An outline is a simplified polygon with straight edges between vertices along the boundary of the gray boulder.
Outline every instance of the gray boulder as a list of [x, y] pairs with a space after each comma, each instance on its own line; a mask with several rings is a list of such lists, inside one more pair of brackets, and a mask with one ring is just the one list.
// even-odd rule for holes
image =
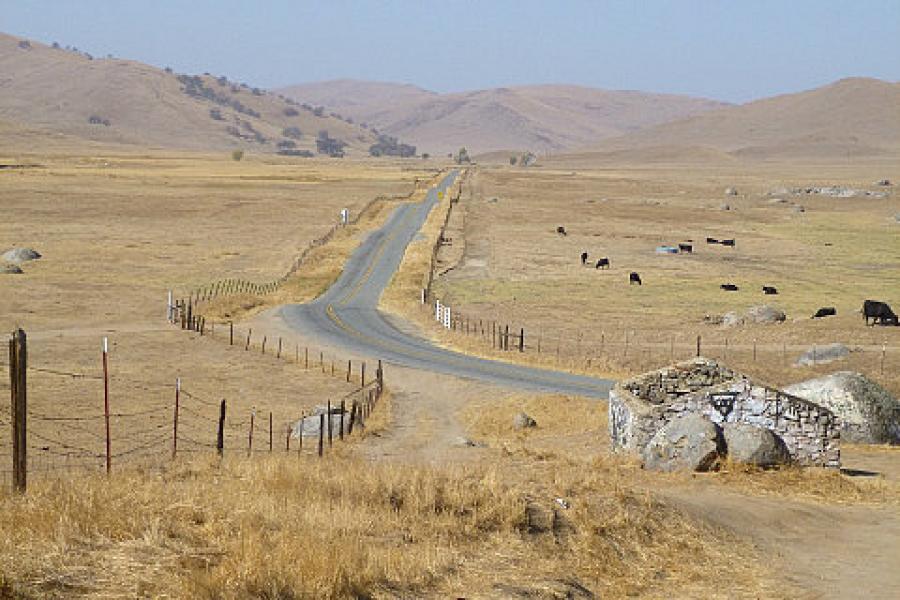
[[19, 266], [15, 264], [10, 263], [8, 264], [0, 264], [0, 274], [22, 274], [23, 270]]
[[845, 345], [838, 343], [834, 343], [820, 346], [813, 346], [801, 355], [797, 360], [796, 365], [801, 366], [808, 366], [822, 364], [826, 364], [844, 358], [850, 354], [850, 349]]
[[733, 327], [738, 326], [743, 324], [743, 320], [736, 311], [730, 311], [721, 316], [721, 324], [725, 327]]
[[520, 412], [514, 416], [513, 421], [513, 428], [517, 430], [521, 430], [536, 427], [537, 423], [533, 418], [524, 412]]
[[745, 423], [726, 423], [723, 427], [723, 434], [727, 449], [728, 457], [736, 462], [764, 467], [784, 464], [790, 461], [790, 454], [782, 439], [768, 429]]
[[29, 248], [13, 248], [4, 252], [0, 258], [7, 262], [17, 264], [41, 258], [41, 254], [34, 250]]
[[745, 315], [745, 321], [750, 323], [759, 324], [770, 324], [782, 322], [786, 321], [786, 314], [780, 309], [767, 305], [760, 305], [749, 308]]
[[841, 424], [841, 436], [843, 440], [858, 443], [881, 443], [900, 444], [900, 402], [881, 386], [856, 372], [842, 371], [789, 386], [783, 391], [828, 408], [839, 417]]
[[642, 454], [644, 467], [651, 470], [664, 471], [686, 470], [697, 471], [706, 471], [714, 466], [718, 458], [725, 454], [725, 445], [721, 431], [717, 425], [698, 414], [686, 414], [670, 421], [657, 432], [644, 449]]

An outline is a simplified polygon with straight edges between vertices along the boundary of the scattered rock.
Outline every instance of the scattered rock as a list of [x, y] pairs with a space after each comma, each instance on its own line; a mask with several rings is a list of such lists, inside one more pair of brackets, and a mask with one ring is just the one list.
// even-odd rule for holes
[[41, 254], [34, 250], [29, 248], [13, 248], [4, 252], [0, 258], [8, 262], [17, 264], [41, 258]]
[[480, 448], [487, 447], [485, 443], [474, 441], [468, 438], [460, 436], [454, 441], [454, 445], [460, 447], [473, 447]]
[[876, 182], [875, 181], [875, 185], [884, 187], [888, 186], [892, 186], [892, 182], [890, 180], [886, 179], [882, 179]]
[[714, 325], [723, 325], [723, 316], [717, 315], [705, 314], [703, 318], [704, 323]]
[[900, 222], [900, 213], [896, 213], [894, 217], [895, 221]]
[[779, 204], [786, 204], [788, 200], [781, 198], [773, 198], [769, 200], [768, 199], [768, 204], [774, 205]]
[[845, 345], [837, 343], [818, 346], [813, 346], [798, 358], [796, 365], [801, 366], [807, 366], [819, 364], [825, 364], [842, 359], [849, 355], [850, 349]]
[[859, 373], [847, 371], [843, 371], [789, 386], [784, 391], [829, 409], [840, 418], [842, 439], [849, 442], [879, 444], [883, 443], [900, 444], [900, 402], [883, 388]]
[[743, 324], [743, 320], [740, 316], [736, 311], [730, 311], [721, 316], [720, 323], [725, 327], [733, 327], [738, 326]]
[[644, 467], [651, 470], [666, 471], [685, 470], [706, 471], [713, 467], [719, 457], [725, 454], [725, 446], [721, 431], [714, 423], [697, 414], [685, 414], [671, 421], [658, 430], [642, 452]]
[[758, 466], [765, 467], [788, 463], [790, 459], [790, 454], [783, 440], [771, 431], [765, 428], [745, 423], [726, 423], [723, 427], [723, 434], [727, 449], [728, 457], [736, 462]]
[[537, 422], [533, 418], [524, 412], [520, 412], [514, 416], [513, 421], [513, 429], [520, 430], [537, 427]]
[[786, 319], [786, 314], [781, 310], [769, 305], [758, 305], [748, 309], [745, 315], [745, 322], [757, 324], [770, 324], [784, 322]]
[[795, 213], [803, 213], [807, 210], [801, 205], [796, 205], [792, 207], [792, 211]]
[[728, 196], [737, 196], [738, 194], [737, 188], [729, 187], [725, 189], [725, 195]]
[[15, 264], [10, 263], [8, 264], [0, 264], [0, 274], [22, 274], [23, 272], [19, 266]]
[[726, 203], [722, 203], [724, 204], [720, 205], [720, 209], [723, 211], [730, 211], [731, 209], [730, 205]]

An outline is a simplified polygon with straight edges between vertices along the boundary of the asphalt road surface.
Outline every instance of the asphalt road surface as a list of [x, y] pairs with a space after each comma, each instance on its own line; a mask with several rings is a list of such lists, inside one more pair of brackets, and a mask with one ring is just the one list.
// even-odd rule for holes
[[381, 312], [377, 307], [383, 291], [399, 266], [407, 245], [414, 239], [438, 199], [438, 191], [444, 192], [453, 182], [459, 173], [453, 171], [419, 203], [406, 204], [395, 209], [384, 226], [369, 235], [348, 261], [337, 281], [320, 297], [308, 304], [284, 306], [280, 312], [285, 323], [293, 329], [354, 353], [372, 356], [390, 364], [394, 364], [473, 379], [510, 387], [600, 398], [605, 398], [614, 382], [565, 372], [517, 365], [467, 355], [442, 348], [419, 335], [411, 325]]

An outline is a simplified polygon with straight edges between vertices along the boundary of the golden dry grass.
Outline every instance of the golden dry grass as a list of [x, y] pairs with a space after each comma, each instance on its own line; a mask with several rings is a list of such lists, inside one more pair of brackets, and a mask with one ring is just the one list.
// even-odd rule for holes
[[[585, 168], [577, 170], [481, 168], [472, 180], [471, 195], [463, 195], [453, 246], [442, 250], [444, 275], [436, 280], [435, 293], [463, 315], [526, 330], [527, 357], [509, 353], [507, 358], [614, 376], [636, 373], [694, 355], [697, 335], [702, 335], [702, 354], [724, 360], [741, 370], [778, 385], [838, 369], [861, 370], [897, 394], [900, 384], [891, 374], [900, 369], [900, 328], [864, 327], [858, 311], [865, 297], [898, 303], [900, 252], [893, 215], [900, 210], [900, 200], [894, 193], [885, 199], [780, 196], [807, 209], [805, 213], [793, 213], [790, 204], [769, 204], [769, 190], [827, 184], [874, 190], [872, 182], [892, 172], [889, 164], [822, 165], [741, 163], [721, 166]], [[788, 322], [773, 326], [751, 325], [728, 329], [703, 323], [705, 317], [760, 304], [773, 304], [788, 313]], [[843, 362], [800, 368], [792, 366], [799, 354], [813, 345], [842, 342], [856, 350]], [[440, 340], [486, 355], [502, 356], [490, 350], [490, 340], [441, 332], [432, 324], [428, 329]], [[693, 239], [695, 255], [656, 256], [654, 247]], [[609, 271], [580, 266], [579, 253], [611, 258]], [[839, 316], [816, 321], [808, 318], [820, 306], [836, 306]], [[705, 245], [706, 236], [737, 239], [736, 249]], [[629, 271], [640, 272], [644, 286], [629, 286]], [[760, 287], [765, 284], [778, 287], [778, 296], [763, 296]], [[738, 283], [739, 293], [722, 292], [719, 283]], [[742, 195], [725, 197], [723, 190], [734, 185]], [[881, 367], [881, 344], [887, 344], [883, 374]], [[556, 226], [567, 226], [568, 236], [557, 236]], [[732, 210], [719, 209], [726, 202]]]
[[[683, 595], [726, 596], [718, 587], [719, 579], [727, 570], [731, 597], [776, 593], [762, 581], [765, 570], [748, 547], [656, 501], [648, 495], [612, 485], [611, 472], [558, 464], [537, 483], [511, 481], [497, 469], [515, 465], [482, 465], [440, 469], [383, 465], [338, 458], [319, 460], [283, 456], [243, 460], [177, 462], [164, 470], [123, 472], [108, 480], [98, 476], [35, 485], [27, 496], [2, 496], [0, 563], [8, 596], [30, 598], [79, 597], [324, 598], [470, 595], [474, 597], [507, 595], [508, 588], [546, 592], [566, 581], [586, 587], [606, 597]], [[572, 507], [553, 518], [554, 495], [564, 495]]]

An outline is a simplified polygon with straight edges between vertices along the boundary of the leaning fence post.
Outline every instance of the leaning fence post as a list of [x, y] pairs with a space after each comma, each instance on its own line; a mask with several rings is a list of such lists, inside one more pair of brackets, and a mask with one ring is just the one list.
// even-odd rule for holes
[[226, 413], [226, 400], [222, 399], [220, 403], [220, 408], [217, 432], [217, 440], [216, 447], [218, 455], [222, 458], [224, 449], [224, 429]]
[[279, 337], [278, 342], [278, 347], [277, 351], [276, 358], [280, 359], [281, 358], [282, 348], [282, 339], [283, 338]]
[[14, 480], [14, 489], [19, 492], [25, 492], [27, 483], [27, 339], [24, 330], [17, 328], [9, 342], [10, 366], [12, 436], [12, 453]]

